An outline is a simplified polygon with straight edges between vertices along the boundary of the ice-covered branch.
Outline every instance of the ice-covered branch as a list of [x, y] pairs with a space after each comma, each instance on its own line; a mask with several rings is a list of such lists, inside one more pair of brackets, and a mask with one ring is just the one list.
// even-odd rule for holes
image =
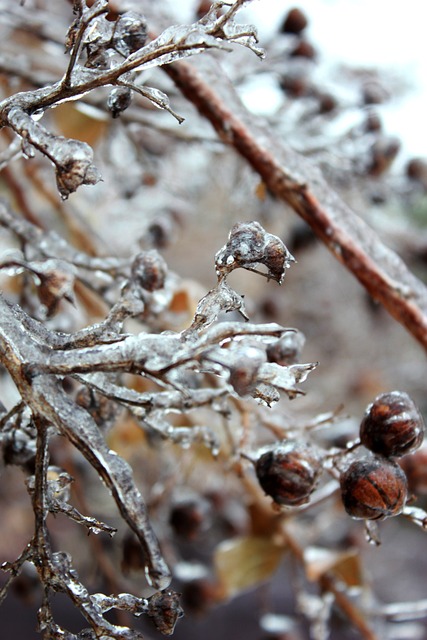
[[[85, 143], [55, 135], [47, 131], [38, 121], [46, 110], [60, 103], [78, 98], [100, 87], [110, 86], [125, 87], [140, 94], [158, 107], [168, 111], [182, 123], [182, 118], [173, 111], [167, 96], [157, 89], [139, 85], [129, 79], [130, 74], [158, 66], [166, 65], [212, 48], [229, 50], [228, 42], [238, 43], [260, 53], [256, 45], [256, 34], [253, 28], [235, 24], [235, 13], [245, 3], [238, 0], [218, 17], [217, 11], [224, 3], [217, 3], [206, 19], [193, 24], [169, 27], [157, 37], [147, 43], [147, 26], [144, 16], [132, 11], [118, 15], [115, 22], [108, 22], [103, 15], [109, 10], [106, 0], [98, 0], [89, 8], [79, 2], [75, 4], [76, 17], [67, 34], [66, 47], [70, 54], [69, 65], [62, 79], [54, 84], [31, 91], [22, 92], [5, 99], [0, 104], [0, 127], [9, 127], [20, 136], [25, 153], [30, 156], [36, 149], [48, 158], [55, 167], [57, 186], [61, 197], [65, 199], [81, 185], [92, 185], [100, 180], [100, 175], [92, 162], [93, 156], [92, 149]], [[115, 103], [111, 109], [114, 117], [130, 103], [130, 94], [121, 105]]]
[[182, 92], [212, 124], [221, 139], [235, 148], [260, 176], [268, 189], [275, 197], [287, 203], [305, 220], [333, 254], [361, 283], [375, 300], [380, 301], [393, 317], [399, 322], [427, 349], [427, 287], [411, 273], [400, 257], [387, 247], [367, 224], [351, 210], [327, 184], [316, 166], [283, 143], [245, 109], [232, 86], [224, 78], [212, 60], [197, 64], [183, 63], [164, 68]]

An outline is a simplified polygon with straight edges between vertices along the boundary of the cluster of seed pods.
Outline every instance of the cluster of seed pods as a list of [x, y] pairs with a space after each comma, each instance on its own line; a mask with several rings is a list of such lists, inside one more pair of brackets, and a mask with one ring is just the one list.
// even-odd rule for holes
[[408, 485], [405, 473], [395, 459], [411, 454], [422, 445], [425, 427], [421, 413], [412, 400], [405, 392], [393, 391], [379, 395], [367, 409], [360, 425], [360, 440], [362, 445], [372, 453], [353, 461], [342, 474], [340, 481], [343, 503], [346, 510], [352, 517], [370, 520], [381, 520], [401, 513], [406, 503], [408, 492]]
[[[413, 453], [423, 442], [425, 427], [421, 413], [409, 396], [400, 390], [380, 394], [368, 407], [360, 424], [360, 444], [368, 450], [366, 454], [352, 460], [340, 474], [341, 497], [345, 510], [351, 517], [366, 520], [380, 520], [402, 513], [408, 494], [408, 480], [403, 469], [407, 467], [412, 469], [413, 465], [399, 464], [396, 459]], [[255, 462], [255, 470], [262, 489], [278, 504], [288, 506], [299, 506], [308, 502], [317, 484], [323, 468], [322, 458], [312, 445], [293, 439], [289, 439], [263, 452]]]

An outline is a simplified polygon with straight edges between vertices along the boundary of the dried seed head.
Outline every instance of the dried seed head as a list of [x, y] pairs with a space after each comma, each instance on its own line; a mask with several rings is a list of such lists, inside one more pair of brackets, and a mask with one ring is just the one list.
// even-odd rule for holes
[[342, 499], [345, 509], [349, 515], [356, 519], [379, 520], [400, 514], [405, 504], [407, 496], [407, 481], [404, 473], [398, 464], [380, 456], [373, 456], [356, 460], [342, 474], [340, 480]]
[[40, 284], [38, 287], [37, 292], [41, 303], [45, 305], [48, 317], [53, 316], [57, 311], [60, 303], [63, 298], [74, 305], [74, 291], [75, 275], [73, 267], [64, 261], [52, 259], [47, 260], [43, 263], [32, 263], [39, 265], [37, 269], [37, 275], [40, 280]]
[[165, 261], [161, 255], [154, 249], [149, 251], [139, 253], [134, 259], [131, 268], [131, 273], [132, 281], [137, 285], [150, 292], [163, 288], [167, 273], [167, 266]]
[[296, 363], [300, 357], [302, 349], [305, 343], [305, 338], [304, 334], [298, 331], [290, 331], [286, 333], [279, 339], [268, 345], [266, 353], [269, 362], [274, 362], [283, 366], [290, 365]]
[[295, 260], [283, 243], [277, 236], [267, 233], [258, 222], [236, 223], [230, 232], [227, 244], [218, 251], [215, 257], [216, 270], [219, 277], [224, 276], [237, 268], [242, 268], [254, 271], [257, 265], [262, 264], [267, 267], [269, 277], [281, 284], [285, 275], [285, 271]]
[[298, 506], [307, 502], [317, 483], [321, 472], [321, 462], [314, 449], [305, 443], [288, 440], [261, 455], [256, 462], [255, 467], [257, 476], [261, 486], [267, 495], [271, 496], [276, 503], [289, 506]]
[[322, 92], [317, 94], [318, 105], [320, 114], [328, 114], [335, 110], [338, 105], [338, 101], [334, 96], [329, 93]]
[[408, 394], [398, 391], [380, 394], [367, 409], [360, 426], [360, 438], [363, 445], [370, 450], [381, 455], [401, 457], [417, 449], [423, 441], [425, 428], [423, 419], [418, 409]]

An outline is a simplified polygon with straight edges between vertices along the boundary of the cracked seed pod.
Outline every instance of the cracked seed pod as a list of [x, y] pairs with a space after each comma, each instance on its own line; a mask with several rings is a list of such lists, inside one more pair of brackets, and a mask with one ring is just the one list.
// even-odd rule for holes
[[224, 277], [236, 268], [242, 268], [254, 271], [257, 264], [263, 264], [267, 269], [267, 276], [281, 284], [285, 275], [285, 271], [295, 260], [281, 240], [276, 236], [266, 232], [258, 222], [236, 223], [231, 229], [227, 243], [217, 253], [215, 257], [215, 264], [218, 277]]
[[407, 495], [407, 482], [406, 477], [399, 465], [392, 461], [379, 456], [370, 457], [356, 460], [342, 473], [340, 480], [342, 499], [346, 512], [355, 519], [380, 520], [400, 514], [405, 506]]
[[360, 438], [363, 445], [373, 452], [389, 457], [399, 457], [407, 454], [419, 448], [423, 441], [425, 428], [423, 419], [418, 409], [411, 398], [405, 392], [393, 391], [379, 395], [367, 409], [360, 426]]
[[315, 488], [321, 472], [321, 462], [316, 452], [310, 445], [292, 440], [288, 440], [261, 455], [256, 462], [255, 467], [256, 473], [261, 486], [267, 495], [271, 496], [276, 503], [289, 506], [297, 506], [307, 503], [310, 495]]

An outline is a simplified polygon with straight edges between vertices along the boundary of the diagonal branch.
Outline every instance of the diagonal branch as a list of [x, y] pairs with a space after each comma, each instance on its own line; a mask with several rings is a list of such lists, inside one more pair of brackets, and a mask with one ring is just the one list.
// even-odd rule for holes
[[396, 320], [400, 323], [427, 349], [427, 287], [413, 275], [399, 256], [383, 244], [377, 234], [360, 218], [340, 198], [328, 185], [316, 166], [270, 134], [266, 126], [246, 110], [230, 83], [223, 80], [224, 72], [218, 73], [218, 69], [212, 60], [205, 60], [196, 63], [180, 62], [163, 68], [186, 98], [194, 104], [202, 115], [209, 120], [222, 140], [235, 148], [260, 176], [272, 194], [289, 205], [304, 219], [337, 259], [356, 277], [374, 299], [380, 302]]

